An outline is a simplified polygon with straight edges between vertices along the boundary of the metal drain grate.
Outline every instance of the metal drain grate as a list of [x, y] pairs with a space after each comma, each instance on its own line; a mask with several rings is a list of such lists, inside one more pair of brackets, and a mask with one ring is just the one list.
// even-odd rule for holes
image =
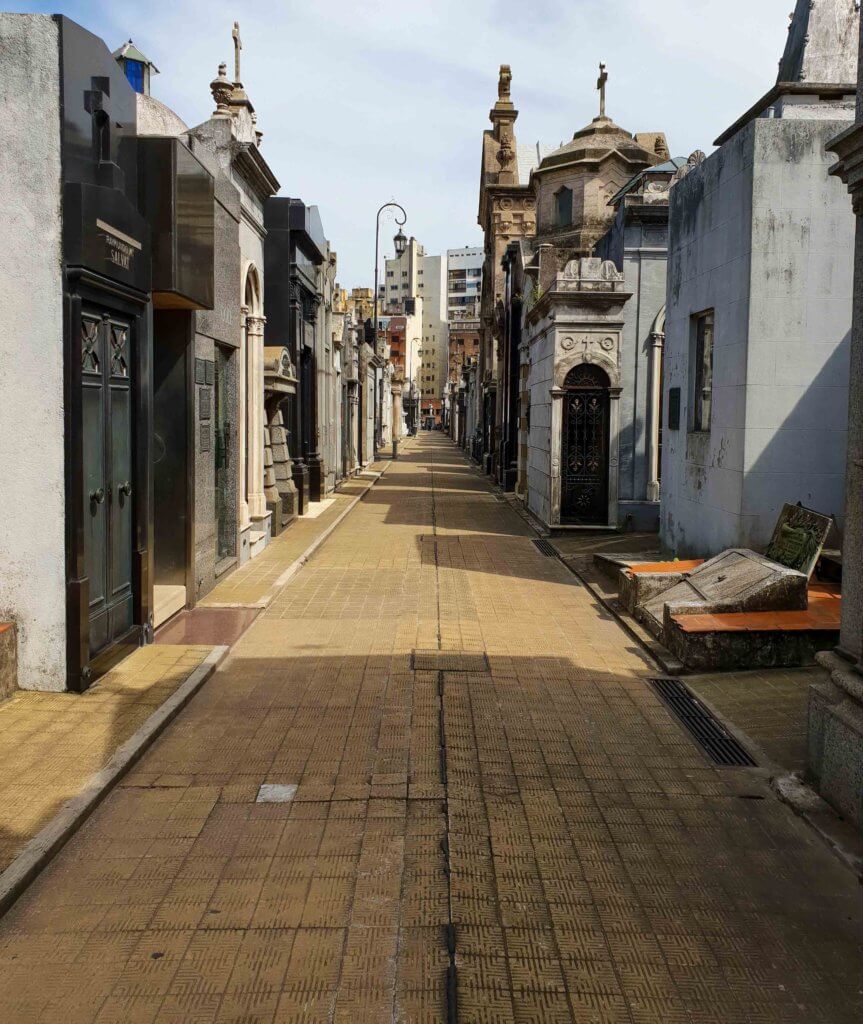
[[479, 653], [456, 651], [448, 651], [433, 649], [417, 649], [412, 652], [412, 668], [417, 671], [437, 671], [471, 673], [488, 673], [490, 668], [485, 653]]
[[550, 542], [544, 538], [539, 539], [533, 539], [532, 542], [539, 552], [545, 556], [550, 557], [557, 557], [557, 550], [552, 546]]
[[672, 678], [653, 678], [648, 681], [695, 740], [715, 764], [722, 766], [740, 766], [755, 767], [756, 763], [743, 746], [720, 724], [709, 710], [680, 680]]

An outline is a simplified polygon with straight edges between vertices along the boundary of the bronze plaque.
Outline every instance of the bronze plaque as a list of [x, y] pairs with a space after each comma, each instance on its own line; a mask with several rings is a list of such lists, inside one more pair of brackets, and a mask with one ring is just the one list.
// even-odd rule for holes
[[778, 520], [771, 540], [765, 552], [766, 557], [787, 567], [805, 574], [810, 577], [826, 542], [832, 522], [832, 518], [801, 506], [786, 503]]

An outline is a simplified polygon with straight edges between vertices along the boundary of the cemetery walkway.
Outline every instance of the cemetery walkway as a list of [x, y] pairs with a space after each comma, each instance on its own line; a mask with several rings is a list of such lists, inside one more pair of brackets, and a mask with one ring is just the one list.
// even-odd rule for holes
[[538, 551], [525, 524], [442, 435], [424, 435], [412, 446], [246, 631], [215, 675], [0, 922], [0, 1020], [10, 1024], [196, 1022], [590, 1022], [594, 1024], [849, 1024], [863, 1019], [863, 891], [851, 875], [750, 769], [715, 769], [686, 735], [645, 681], [655, 670], [561, 562]]

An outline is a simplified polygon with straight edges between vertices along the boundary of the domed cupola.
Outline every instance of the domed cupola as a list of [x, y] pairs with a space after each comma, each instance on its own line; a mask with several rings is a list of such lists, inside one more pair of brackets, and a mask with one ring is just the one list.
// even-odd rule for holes
[[669, 153], [663, 133], [634, 135], [617, 125], [605, 112], [605, 86], [608, 76], [602, 63], [597, 87], [600, 91], [600, 113], [590, 124], [575, 133], [571, 141], [546, 155], [531, 175], [537, 198], [538, 219], [537, 235], [557, 245], [571, 247], [574, 254], [588, 255], [592, 247], [610, 225], [614, 212], [607, 203], [638, 172], [668, 159]]

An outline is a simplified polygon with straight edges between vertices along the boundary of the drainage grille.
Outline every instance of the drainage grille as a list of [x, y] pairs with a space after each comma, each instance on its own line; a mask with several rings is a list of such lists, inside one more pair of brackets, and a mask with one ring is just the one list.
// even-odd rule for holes
[[742, 766], [755, 767], [756, 763], [745, 749], [716, 719], [709, 710], [680, 680], [672, 678], [653, 678], [648, 681], [670, 709], [714, 763], [721, 766]]
[[557, 552], [556, 550], [547, 539], [542, 538], [540, 539], [534, 539], [531, 541], [540, 553], [548, 557], [557, 557]]
[[412, 652], [411, 666], [414, 671], [438, 671], [472, 673], [481, 673], [485, 674], [489, 672], [489, 665], [485, 653], [477, 653], [457, 651], [448, 651], [433, 649], [417, 649]]

